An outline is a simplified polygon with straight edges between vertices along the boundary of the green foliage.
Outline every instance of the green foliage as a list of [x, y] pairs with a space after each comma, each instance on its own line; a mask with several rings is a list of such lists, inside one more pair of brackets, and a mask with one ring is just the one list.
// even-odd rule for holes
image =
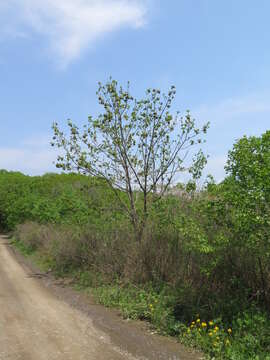
[[270, 221], [269, 214], [270, 216], [270, 176], [270, 130], [260, 137], [245, 137], [239, 140], [234, 146], [233, 150], [229, 152], [229, 156], [226, 170], [230, 176], [226, 180], [224, 184], [225, 199], [233, 209], [234, 230], [238, 232], [239, 241], [244, 242], [244, 245], [255, 251], [259, 256], [259, 252], [265, 256], [270, 257], [269, 239]]
[[[148, 320], [160, 332], [176, 336], [182, 341], [200, 348], [213, 359], [237, 359], [269, 360], [270, 332], [269, 307], [270, 303], [270, 248], [269, 244], [270, 224], [269, 204], [270, 200], [270, 131], [259, 137], [243, 138], [238, 141], [230, 153], [227, 167], [228, 177], [218, 185], [209, 177], [203, 189], [198, 190], [194, 183], [180, 184], [169, 189], [163, 197], [158, 198], [155, 194], [151, 194], [147, 220], [140, 242], [137, 241], [130, 220], [118, 201], [127, 202], [127, 194], [119, 190], [115, 193], [103, 179], [73, 174], [65, 175], [46, 175], [42, 177], [29, 177], [19, 173], [0, 172], [0, 223], [3, 229], [13, 229], [17, 226], [16, 243], [25, 254], [38, 254], [45, 263], [58, 274], [73, 276], [79, 288], [90, 287], [99, 301], [106, 305], [120, 308], [125, 317]], [[135, 194], [138, 215], [143, 212], [144, 203], [142, 194], [138, 189]], [[214, 325], [219, 327], [218, 333], [209, 335]], [[200, 321], [198, 326], [196, 314], [200, 314]], [[230, 327], [233, 333], [227, 333]], [[191, 327], [193, 320], [196, 326]]]
[[106, 285], [93, 289], [92, 292], [99, 302], [108, 307], [116, 307], [120, 309], [124, 317], [137, 320], [146, 320], [152, 323], [159, 332], [174, 335], [179, 334], [180, 323], [176, 322], [173, 316], [173, 303], [175, 299], [165, 287], [162, 291], [158, 291], [150, 284], [144, 287], [136, 287], [132, 284], [128, 284], [124, 286], [120, 284], [115, 285]]
[[201, 318], [199, 314], [186, 325], [176, 319], [173, 310], [176, 305], [177, 296], [170, 289], [165, 287], [159, 292], [150, 286], [144, 287], [135, 287], [131, 285], [122, 286], [121, 284], [107, 285], [93, 289], [92, 292], [98, 301], [106, 306], [119, 308], [125, 318], [145, 320], [149, 321], [159, 333], [177, 336], [185, 344], [196, 347], [204, 351], [208, 359], [231, 360], [270, 360], [270, 320], [267, 314], [262, 312], [255, 308], [249, 310], [243, 313], [239, 313], [233, 318], [231, 323], [226, 323], [220, 317], [213, 320], [208, 320]]
[[11, 243], [14, 246], [24, 255], [27, 256], [29, 256], [33, 254], [35, 250], [31, 246], [27, 245], [23, 242], [15, 238], [14, 238]]
[[254, 308], [246, 312], [238, 314], [233, 320], [231, 325], [225, 323], [220, 319], [205, 321], [198, 318], [194, 319], [186, 328], [183, 335], [184, 341], [186, 344], [198, 346], [208, 355], [210, 359], [231, 360], [242, 360], [249, 359], [253, 360], [270, 359], [269, 351], [270, 347], [270, 338], [269, 334], [270, 324], [270, 320], [267, 314], [262, 312]]
[[56, 224], [64, 224], [85, 225], [92, 222], [97, 224], [101, 222], [101, 217], [106, 218], [108, 213], [111, 219], [111, 213], [115, 213], [116, 218], [121, 213], [118, 208], [114, 206], [114, 194], [102, 180], [74, 174], [48, 174], [41, 177], [32, 177], [17, 173], [0, 171], [0, 227], [4, 230], [13, 230], [17, 224], [21, 224], [27, 221], [33, 221], [43, 224], [49, 223]]

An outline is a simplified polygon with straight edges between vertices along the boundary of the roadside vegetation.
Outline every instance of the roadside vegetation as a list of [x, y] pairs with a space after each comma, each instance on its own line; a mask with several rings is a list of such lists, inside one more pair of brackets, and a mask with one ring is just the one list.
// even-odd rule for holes
[[[91, 118], [82, 132], [69, 121], [70, 137], [66, 136], [55, 123], [53, 144], [65, 152], [58, 158], [58, 166], [70, 174], [49, 174], [39, 177], [30, 177], [19, 173], [0, 171], [0, 225], [3, 231], [13, 232], [15, 245], [27, 255], [33, 255], [57, 275], [73, 277], [77, 287], [90, 290], [97, 300], [106, 306], [119, 308], [126, 318], [147, 320], [159, 332], [177, 337], [181, 342], [202, 349], [209, 359], [253, 360], [270, 359], [270, 234], [270, 130], [259, 137], [244, 137], [236, 142], [228, 155], [225, 180], [217, 185], [211, 176], [198, 190], [195, 183], [201, 174], [206, 159], [199, 147], [209, 124], [197, 129], [189, 111], [185, 117], [176, 119], [170, 115], [170, 107], [175, 94], [174, 87], [164, 99], [158, 90], [148, 90], [145, 100], [137, 102], [113, 81], [99, 88], [99, 100], [105, 111], [97, 120]], [[191, 180], [185, 184], [175, 184], [175, 177], [182, 171], [190, 172]], [[186, 149], [192, 155], [188, 159]]]

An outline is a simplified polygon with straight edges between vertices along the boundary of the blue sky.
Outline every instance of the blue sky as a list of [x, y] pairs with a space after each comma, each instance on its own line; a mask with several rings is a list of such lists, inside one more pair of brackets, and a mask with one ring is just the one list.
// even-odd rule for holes
[[207, 170], [220, 181], [224, 175], [223, 168], [228, 150], [232, 147], [234, 141], [244, 135], [259, 135], [270, 127], [270, 24], [269, 20], [270, 4], [268, 0], [253, 1], [249, 0], [226, 1], [206, 0], [61, 0], [7, 0], [0, 3], [0, 168], [22, 171], [29, 174], [39, 174], [54, 170], [52, 163], [56, 155], [49, 146], [52, 122], [56, 120], [63, 125], [68, 117], [80, 124], [84, 123], [89, 115], [98, 113], [96, 96], [97, 82], [106, 80], [111, 76], [123, 83], [130, 79], [132, 91], [140, 97], [147, 87], [160, 87], [165, 92], [172, 83], [177, 86], [176, 108], [182, 112], [189, 108], [199, 122], [210, 121], [211, 125], [207, 138], [205, 149], [210, 156]]

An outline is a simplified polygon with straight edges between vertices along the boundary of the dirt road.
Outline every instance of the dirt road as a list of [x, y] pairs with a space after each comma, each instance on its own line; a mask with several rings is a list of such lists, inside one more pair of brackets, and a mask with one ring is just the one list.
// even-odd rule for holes
[[[129, 349], [113, 342], [110, 331], [106, 332], [96, 325], [94, 319], [60, 299], [38, 279], [34, 278], [30, 270], [18, 262], [9, 247], [7, 241], [4, 237], [0, 237], [0, 360], [117, 360], [128, 359], [133, 360], [142, 359], [186, 360], [199, 359], [196, 355], [187, 353], [175, 343], [171, 348], [166, 342], [153, 341], [152, 351], [143, 342], [147, 342], [147, 334], [138, 334], [138, 329], [132, 340], [141, 342], [140, 351], [136, 351], [136, 347]], [[124, 332], [123, 337], [130, 333], [129, 339], [133, 337], [131, 328], [127, 325], [126, 331], [122, 324], [119, 328]], [[110, 318], [110, 322], [115, 321]]]

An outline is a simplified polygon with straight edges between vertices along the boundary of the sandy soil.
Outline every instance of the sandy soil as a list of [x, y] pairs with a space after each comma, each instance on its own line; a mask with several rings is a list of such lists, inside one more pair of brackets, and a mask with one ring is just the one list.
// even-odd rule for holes
[[202, 358], [198, 354], [189, 352], [179, 344], [171, 340], [150, 334], [145, 327], [122, 320], [113, 312], [92, 303], [86, 295], [77, 293], [71, 289], [58, 286], [51, 278], [37, 276], [32, 267], [26, 266], [20, 255], [15, 255], [5, 237], [0, 237], [0, 360], [118, 360], [127, 359], [134, 360], [138, 359], [159, 360], [193, 360]]

